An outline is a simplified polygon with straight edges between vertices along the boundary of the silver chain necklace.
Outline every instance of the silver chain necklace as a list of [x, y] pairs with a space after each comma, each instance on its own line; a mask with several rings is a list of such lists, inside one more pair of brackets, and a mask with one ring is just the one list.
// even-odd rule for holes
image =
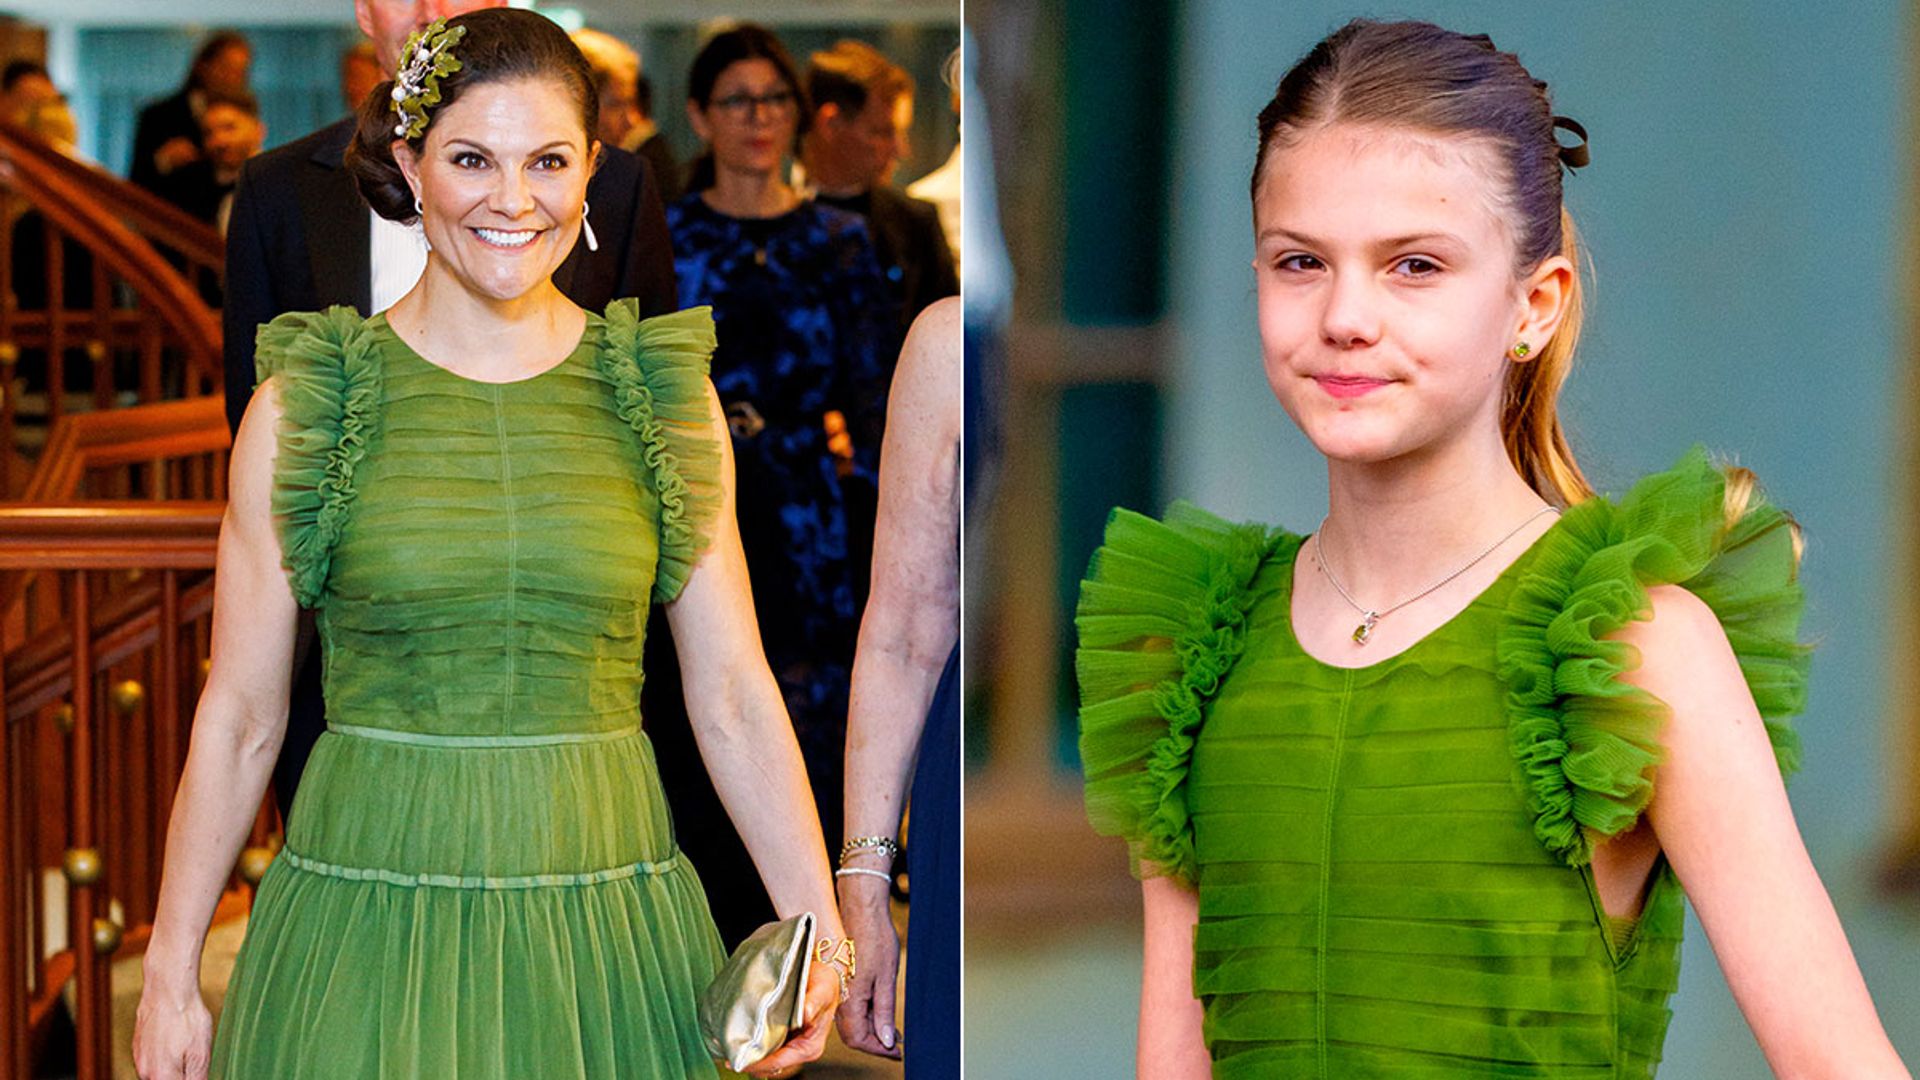
[[1364, 618], [1351, 635], [1356, 644], [1364, 646], [1369, 641], [1374, 627], [1380, 619], [1428, 595], [1456, 579], [1491, 554], [1541, 515], [1548, 513], [1559, 514], [1559, 509], [1549, 505], [1541, 508], [1468, 562], [1427, 588], [1397, 603], [1383, 609], [1369, 609], [1355, 601], [1338, 579], [1321, 554], [1322, 539], [1327, 519], [1323, 519], [1321, 526], [1314, 534], [1314, 562], [1344, 600]]

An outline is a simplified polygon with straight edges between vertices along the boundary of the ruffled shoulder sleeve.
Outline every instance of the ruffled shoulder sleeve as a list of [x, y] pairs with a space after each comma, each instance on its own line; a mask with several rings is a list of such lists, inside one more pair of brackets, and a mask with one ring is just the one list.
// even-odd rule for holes
[[280, 411], [271, 505], [281, 538], [283, 560], [296, 601], [305, 608], [317, 605], [323, 593], [334, 549], [347, 522], [354, 495], [354, 475], [379, 422], [380, 368], [364, 318], [352, 308], [337, 305], [322, 312], [286, 312], [257, 329], [255, 360], [257, 382], [276, 376]]
[[1540, 842], [1570, 865], [1586, 865], [1597, 842], [1631, 829], [1651, 800], [1653, 771], [1663, 755], [1657, 739], [1666, 709], [1655, 697], [1619, 678], [1639, 661], [1631, 647], [1608, 637], [1630, 621], [1650, 618], [1649, 586], [1671, 584], [1686, 588], [1713, 609], [1727, 635], [1763, 719], [1783, 774], [1799, 767], [1799, 740], [1787, 722], [1804, 708], [1809, 650], [1796, 638], [1803, 603], [1792, 519], [1748, 489], [1729, 494], [1729, 479], [1696, 447], [1671, 470], [1649, 476], [1617, 503], [1596, 496], [1568, 510], [1517, 584], [1498, 648], [1502, 676], [1507, 682], [1511, 740]]
[[602, 370], [613, 385], [617, 412], [636, 434], [660, 504], [660, 553], [653, 592], [654, 600], [664, 602], [677, 598], [694, 566], [711, 543], [723, 496], [721, 448], [715, 437], [707, 377], [716, 339], [710, 307], [699, 307], [641, 320], [636, 300], [616, 300], [605, 313], [607, 341], [598, 354]]
[[1279, 536], [1258, 525], [1232, 525], [1187, 503], [1175, 503], [1162, 521], [1119, 508], [1113, 512], [1081, 588], [1077, 609], [1080, 743], [1089, 818], [1097, 831], [1127, 839], [1136, 877], [1164, 875], [1194, 882], [1196, 870], [1186, 795], [1187, 766], [1206, 708], [1243, 649], [1253, 579]]

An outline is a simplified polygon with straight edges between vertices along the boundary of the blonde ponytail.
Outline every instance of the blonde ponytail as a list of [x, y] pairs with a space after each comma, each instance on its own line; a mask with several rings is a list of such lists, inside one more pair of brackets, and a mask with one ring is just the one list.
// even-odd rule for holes
[[[1562, 253], [1575, 268], [1565, 310], [1556, 332], [1534, 360], [1509, 365], [1501, 424], [1503, 441], [1512, 463], [1534, 490], [1549, 502], [1565, 508], [1595, 495], [1573, 456], [1557, 413], [1558, 395], [1569, 373], [1582, 322], [1583, 298], [1577, 235], [1571, 217], [1561, 209]], [[1730, 531], [1762, 501], [1754, 472], [1738, 465], [1719, 464], [1725, 478], [1722, 535]], [[1786, 515], [1796, 568], [1804, 550], [1804, 534], [1798, 522]]]
[[[1725, 478], [1721, 537], [1731, 532], [1747, 514], [1765, 501], [1760, 492], [1756, 475], [1750, 469], [1734, 464], [1718, 464]], [[1803, 529], [1790, 513], [1781, 510], [1790, 534], [1794, 566], [1796, 573], [1804, 553], [1805, 541]]]

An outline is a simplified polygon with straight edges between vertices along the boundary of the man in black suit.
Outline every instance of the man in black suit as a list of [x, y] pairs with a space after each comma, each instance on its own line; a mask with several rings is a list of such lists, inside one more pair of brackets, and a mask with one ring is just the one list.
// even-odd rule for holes
[[[224, 363], [227, 418], [236, 432], [255, 385], [254, 354], [256, 328], [281, 313], [345, 304], [369, 314], [384, 309], [411, 288], [425, 265], [426, 251], [409, 229], [373, 216], [342, 161], [357, 121], [352, 117], [248, 161], [233, 201], [227, 236]], [[553, 278], [573, 302], [597, 312], [617, 298], [637, 297], [643, 315], [661, 314], [677, 307], [669, 237], [657, 188], [641, 158], [607, 147], [587, 191], [592, 223], [600, 242], [597, 253], [578, 243]], [[283, 814], [291, 808], [298, 780], [325, 722], [320, 682], [319, 647], [303, 624], [284, 744], [273, 781]], [[394, 71], [407, 35], [439, 18], [504, 4], [504, 0], [355, 0], [358, 23], [374, 43], [384, 71]], [[651, 654], [667, 640], [664, 617], [655, 617], [649, 637], [648, 672], [661, 673]], [[650, 720], [667, 711], [666, 704], [648, 711]], [[677, 685], [677, 670], [658, 681]]]
[[806, 87], [814, 115], [801, 144], [801, 160], [818, 202], [861, 214], [868, 218], [879, 263], [894, 289], [902, 335], [920, 311], [937, 299], [959, 293], [959, 284], [953, 257], [934, 205], [894, 190], [889, 183], [905, 151], [905, 135], [911, 125], [914, 83], [908, 74], [869, 45], [857, 40], [842, 40], [829, 50], [811, 55]]
[[252, 49], [244, 37], [235, 31], [221, 31], [208, 38], [197, 51], [182, 89], [143, 108], [137, 119], [129, 178], [135, 185], [160, 193], [170, 173], [201, 159], [201, 119], [209, 91], [225, 94], [246, 94]]

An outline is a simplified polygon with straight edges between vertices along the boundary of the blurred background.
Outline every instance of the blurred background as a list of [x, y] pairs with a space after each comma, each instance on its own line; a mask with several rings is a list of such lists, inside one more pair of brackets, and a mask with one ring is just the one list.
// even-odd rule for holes
[[[172, 92], [181, 84], [195, 49], [214, 28], [241, 30], [253, 51], [249, 88], [259, 100], [268, 149], [311, 132], [346, 113], [340, 78], [342, 54], [361, 40], [350, 0], [203, 0], [187, 6], [161, 0], [8, 0], [0, 5], [0, 53], [10, 57], [42, 55], [55, 83], [67, 96], [78, 128], [77, 146], [82, 155], [125, 175], [130, 163], [138, 107]], [[867, 41], [910, 72], [921, 90], [910, 139], [911, 152], [898, 169], [904, 183], [941, 165], [957, 140], [957, 129], [942, 92], [941, 65], [958, 42], [950, 3], [925, 0], [762, 0], [725, 4], [677, 0], [640, 4], [618, 0], [536, 3], [519, 0], [509, 6], [541, 9], [570, 31], [587, 25], [619, 37], [642, 55], [642, 72], [653, 85], [656, 119], [683, 163], [699, 148], [684, 114], [687, 69], [711, 26], [719, 18], [759, 21], [777, 32], [797, 61], [845, 36]]]
[[[1911, 4], [1802, 5], [1779, 0], [1554, 5], [1406, 2], [1387, 12], [1317, 1], [1189, 0], [1179, 3], [970, 0], [970, 62], [992, 131], [994, 190], [1011, 271], [982, 286], [968, 267], [970, 329], [999, 361], [1004, 449], [991, 513], [969, 552], [966, 1035], [969, 1074], [999, 1078], [1131, 1076], [1139, 970], [1139, 901], [1120, 843], [1092, 835], [1079, 800], [1071, 659], [1073, 596], [1112, 505], [1156, 512], [1180, 496], [1226, 516], [1310, 529], [1324, 511], [1324, 467], [1275, 402], [1259, 369], [1247, 183], [1255, 149], [1254, 118], [1287, 68], [1319, 39], [1355, 15], [1428, 18], [1464, 32], [1486, 32], [1550, 84], [1555, 107], [1590, 130], [1593, 164], [1568, 180], [1567, 197], [1591, 256], [1588, 326], [1562, 408], [1582, 464], [1600, 489], [1616, 493], [1697, 443], [1748, 466], [1808, 530], [1806, 637], [1818, 644], [1804, 733], [1807, 765], [1789, 788], [1809, 848], [1838, 908], [1896, 1048], [1920, 1067], [1920, 709], [1915, 706], [1917, 398], [1913, 326], [1914, 73], [1920, 45]], [[1768, 1074], [1696, 921], [1690, 930], [1663, 1075], [1711, 1080]]]

